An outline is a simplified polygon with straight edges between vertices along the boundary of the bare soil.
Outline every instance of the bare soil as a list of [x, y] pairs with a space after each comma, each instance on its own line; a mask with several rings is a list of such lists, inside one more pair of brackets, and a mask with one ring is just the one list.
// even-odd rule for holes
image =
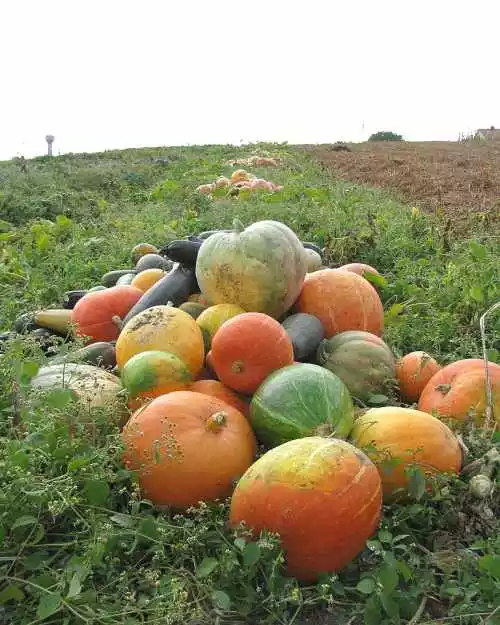
[[349, 151], [336, 149], [336, 145], [307, 145], [301, 146], [324, 166], [332, 170], [338, 178], [388, 189], [403, 200], [451, 220], [455, 229], [462, 230], [477, 226], [494, 226], [496, 231], [500, 225], [500, 142], [482, 143], [473, 141], [464, 143], [452, 142], [369, 142], [358, 144], [347, 144]]

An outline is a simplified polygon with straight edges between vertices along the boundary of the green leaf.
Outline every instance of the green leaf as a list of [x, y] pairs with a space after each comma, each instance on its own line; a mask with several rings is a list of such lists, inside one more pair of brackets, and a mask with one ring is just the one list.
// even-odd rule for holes
[[91, 479], [85, 480], [84, 491], [86, 496], [90, 504], [96, 506], [104, 506], [109, 498], [110, 490], [108, 483], [103, 480]]
[[243, 551], [247, 543], [246, 542], [244, 538], [240, 537], [239, 537], [235, 539], [234, 542], [235, 547], [241, 551]]
[[478, 565], [480, 569], [489, 573], [493, 577], [500, 580], [500, 555], [486, 555], [479, 558]]
[[57, 409], [63, 409], [71, 403], [76, 396], [74, 392], [70, 389], [64, 388], [50, 390], [52, 391], [46, 395], [46, 400], [49, 405], [50, 406]]
[[385, 317], [389, 319], [392, 318], [396, 317], [400, 315], [404, 312], [405, 306], [404, 304], [396, 303], [389, 308], [385, 314]]
[[209, 557], [205, 557], [197, 568], [196, 575], [199, 579], [202, 579], [209, 576], [217, 567], [218, 563], [217, 559]]
[[399, 614], [399, 609], [398, 605], [394, 599], [391, 594], [384, 590], [380, 595], [380, 599], [382, 606], [384, 610], [390, 617], [394, 618], [398, 618]]
[[405, 562], [397, 560], [396, 564], [397, 566], [399, 571], [406, 582], [407, 582], [411, 579], [413, 575], [411, 569], [407, 566]]
[[79, 576], [76, 574], [74, 574], [71, 580], [66, 598], [70, 599], [79, 595], [81, 591], [81, 582]]
[[36, 376], [40, 368], [39, 364], [34, 361], [27, 360], [22, 363], [21, 374], [22, 378], [28, 379], [28, 380]]
[[483, 291], [480, 287], [476, 286], [474, 286], [469, 289], [469, 295], [471, 299], [477, 302], [482, 304], [485, 300]]
[[62, 599], [60, 593], [47, 593], [42, 596], [38, 605], [37, 612], [37, 616], [41, 619], [47, 618], [57, 612], [60, 608]]
[[390, 593], [397, 587], [399, 582], [399, 578], [397, 570], [393, 567], [388, 565], [382, 565], [377, 573], [377, 579], [383, 588], [384, 591]]
[[378, 599], [377, 595], [372, 594], [367, 600], [365, 605], [364, 614], [364, 621], [365, 625], [380, 625], [382, 622], [380, 605]]
[[382, 287], [386, 287], [388, 283], [386, 278], [383, 276], [376, 274], [372, 272], [365, 271], [362, 276], [368, 281], [376, 286]]
[[482, 245], [473, 240], [469, 243], [471, 254], [476, 260], [485, 260], [488, 255], [486, 248]]
[[23, 563], [24, 568], [29, 571], [35, 571], [39, 569], [45, 562], [49, 557], [49, 553], [46, 551], [37, 551], [24, 558]]
[[223, 591], [215, 590], [217, 591], [212, 592], [211, 597], [213, 604], [218, 608], [223, 611], [229, 611], [231, 608], [231, 600], [229, 596]]
[[28, 515], [24, 515], [22, 516], [17, 518], [14, 522], [11, 529], [13, 530], [18, 528], [36, 524], [38, 521], [35, 517]]
[[392, 534], [386, 530], [380, 530], [378, 533], [378, 537], [381, 542], [387, 544], [392, 544], [393, 538]]
[[367, 401], [368, 404], [378, 406], [382, 406], [386, 404], [389, 400], [389, 399], [386, 395], [380, 394], [372, 394], [374, 395], [370, 395]]
[[51, 241], [50, 237], [47, 233], [43, 232], [37, 234], [35, 238], [35, 242], [36, 248], [40, 251], [44, 251], [48, 249], [50, 245], [50, 241]]
[[244, 549], [243, 554], [243, 561], [245, 566], [249, 568], [255, 565], [259, 561], [260, 557], [260, 546], [256, 543], [248, 543]]
[[421, 499], [426, 490], [426, 482], [425, 477], [422, 471], [418, 468], [413, 468], [409, 470], [408, 483], [408, 488], [410, 495], [416, 499], [417, 501]]
[[130, 528], [134, 526], [134, 521], [132, 517], [125, 514], [117, 513], [110, 517], [111, 521], [120, 526], [126, 528]]
[[24, 600], [25, 595], [19, 586], [14, 584], [10, 584], [3, 589], [0, 593], [0, 606], [10, 601], [20, 602]]
[[157, 526], [155, 520], [151, 517], [147, 517], [142, 519], [138, 527], [137, 532], [140, 536], [141, 539], [145, 537], [148, 539], [156, 540], [159, 538], [159, 534]]
[[4, 525], [0, 525], [0, 546], [2, 545], [5, 537], [5, 530], [3, 526]]
[[366, 577], [359, 581], [356, 587], [359, 592], [366, 595], [370, 595], [375, 591], [376, 587], [375, 580], [370, 577]]

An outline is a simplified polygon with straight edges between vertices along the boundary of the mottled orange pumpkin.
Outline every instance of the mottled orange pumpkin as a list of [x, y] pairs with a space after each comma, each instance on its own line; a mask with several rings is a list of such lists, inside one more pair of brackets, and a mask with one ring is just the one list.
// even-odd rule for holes
[[202, 393], [214, 397], [216, 397], [224, 401], [238, 410], [248, 418], [249, 412], [249, 402], [224, 385], [219, 381], [211, 379], [202, 379], [191, 384], [189, 390]]
[[[478, 425], [484, 421], [487, 403], [486, 388], [486, 379], [484, 361], [480, 359], [464, 359], [448, 365], [436, 373], [429, 381], [423, 390], [418, 403], [418, 409], [431, 414], [435, 413], [439, 418], [445, 420], [453, 425], [460, 425], [473, 419]], [[488, 366], [493, 402], [493, 413], [500, 426], [500, 365], [490, 362]]]
[[279, 533], [286, 555], [288, 573], [305, 582], [313, 582], [323, 574], [341, 570], [364, 548], [366, 541], [377, 528], [381, 512], [382, 494], [380, 477], [376, 468], [365, 454], [345, 441], [312, 436], [287, 442], [267, 452], [252, 465], [239, 481], [231, 499], [230, 523], [233, 528], [243, 521], [257, 537], [262, 530]]
[[232, 389], [245, 394], [254, 393], [267, 376], [274, 371], [294, 362], [293, 347], [290, 339], [284, 328], [277, 321], [265, 314], [253, 312], [238, 315], [225, 322], [216, 333], [212, 341], [209, 366], [213, 365], [218, 378], [226, 385]]
[[296, 302], [295, 307], [298, 312], [309, 313], [319, 318], [323, 325], [326, 338], [347, 330], [363, 330], [381, 337], [384, 326], [384, 311], [379, 295], [369, 282], [355, 273], [349, 271], [330, 269], [323, 269], [307, 275], [300, 295]]
[[193, 318], [187, 313], [177, 308], [170, 306], [154, 306], [138, 314], [128, 321], [120, 334], [116, 343], [116, 358], [118, 367], [120, 370], [131, 357], [144, 351], [161, 351], [168, 352], [177, 355], [186, 365], [195, 378], [202, 368], [204, 360], [204, 352], [203, 337], [200, 329]]
[[256, 450], [256, 441], [247, 419], [237, 410], [220, 399], [191, 391], [176, 391], [156, 398], [133, 414], [121, 433], [125, 444], [124, 460], [127, 468], [138, 472], [139, 483], [144, 495], [156, 505], [182, 509], [196, 505], [201, 501], [208, 502], [231, 495], [235, 481], [246, 471], [253, 461]]
[[407, 403], [412, 403], [417, 402], [424, 388], [433, 375], [443, 368], [438, 363], [438, 362], [428, 354], [422, 351], [415, 351], [406, 355], [396, 363], [396, 377], [398, 381], [402, 400]]
[[76, 334], [81, 337], [89, 337], [91, 342], [101, 341], [106, 342], [116, 340], [120, 332], [120, 322], [143, 295], [142, 291], [129, 285], [119, 285], [106, 289], [88, 293], [77, 302], [71, 313], [71, 321], [76, 327]]
[[447, 473], [456, 474], [460, 470], [462, 462], [462, 451], [458, 440], [449, 428], [439, 420], [424, 412], [403, 407], [383, 407], [370, 409], [356, 419], [350, 437], [356, 448], [366, 448], [366, 452], [379, 468], [384, 492], [384, 498], [388, 501], [401, 493], [406, 494], [408, 486], [407, 468], [411, 466], [419, 467], [427, 474]]

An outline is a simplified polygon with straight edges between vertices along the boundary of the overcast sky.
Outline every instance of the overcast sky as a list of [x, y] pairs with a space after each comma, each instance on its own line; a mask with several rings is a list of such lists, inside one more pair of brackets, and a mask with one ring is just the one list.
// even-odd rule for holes
[[54, 153], [77, 152], [141, 146], [268, 141], [303, 143], [364, 140], [374, 131], [386, 129], [402, 133], [407, 140], [455, 140], [459, 133], [500, 124], [499, 34], [500, 4], [497, 0], [452, 1], [444, 0], [249, 0], [242, 2], [219, 0], [64, 0], [0, 0], [0, 160], [23, 154], [28, 157], [46, 153], [45, 134], [55, 134]]

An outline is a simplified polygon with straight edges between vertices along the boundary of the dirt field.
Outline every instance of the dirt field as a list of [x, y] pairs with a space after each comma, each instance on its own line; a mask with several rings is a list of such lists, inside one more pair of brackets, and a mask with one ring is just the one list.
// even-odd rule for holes
[[493, 226], [496, 232], [500, 226], [500, 143], [489, 144], [441, 142], [412, 143], [408, 142], [369, 142], [361, 144], [348, 144], [350, 151], [335, 151], [332, 145], [302, 146], [327, 167], [331, 168], [339, 178], [394, 190], [398, 196], [427, 210], [448, 215], [457, 229], [467, 229], [474, 225]]

